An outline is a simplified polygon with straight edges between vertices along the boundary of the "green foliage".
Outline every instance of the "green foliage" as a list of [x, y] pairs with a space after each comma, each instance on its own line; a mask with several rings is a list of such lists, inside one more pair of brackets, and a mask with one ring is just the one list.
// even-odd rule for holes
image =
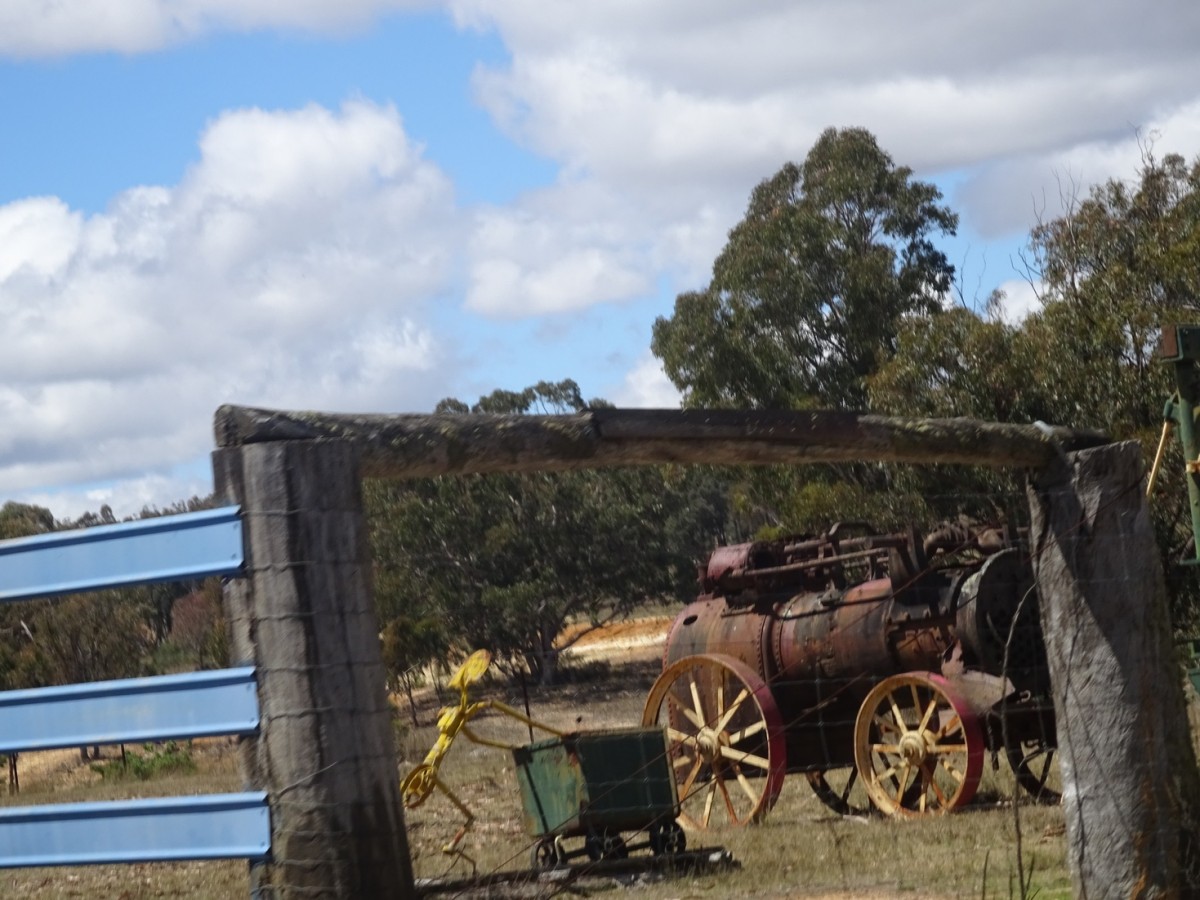
[[4, 540], [46, 533], [55, 530], [55, 522], [52, 514], [48, 509], [32, 505], [8, 501], [0, 509], [0, 539]]
[[[665, 489], [666, 469], [640, 469], [455, 477], [400, 483], [372, 482], [365, 491], [377, 569], [376, 588], [389, 667], [396, 676], [444, 655], [453, 639], [460, 651], [483, 647], [493, 651], [502, 667], [518, 661], [544, 682], [554, 679], [559, 652], [554, 642], [567, 620], [594, 620], [624, 614], [643, 602], [660, 599], [682, 580], [681, 573], [693, 584], [698, 547], [688, 554], [667, 536], [671, 523], [680, 521], [680, 495]], [[542, 383], [520, 392], [498, 391], [482, 399], [469, 411], [514, 415], [574, 412], [586, 407], [574, 382]], [[694, 484], [706, 503], [706, 523], [718, 518], [713, 492], [677, 473], [676, 480]], [[438, 411], [459, 414], [468, 410], [460, 401], [443, 401]]]
[[190, 774], [196, 771], [197, 767], [189, 746], [181, 745], [173, 740], [161, 745], [144, 744], [141, 752], [125, 752], [121, 758], [92, 764], [91, 769], [107, 781], [130, 779], [144, 781], [167, 775]]
[[[954, 308], [929, 317], [916, 317], [905, 322], [898, 335], [896, 355], [868, 380], [871, 411], [893, 415], [936, 418], [962, 416], [987, 421], [1013, 422], [1054, 421], [1052, 399], [1030, 372], [1039, 365], [1039, 350], [1022, 329], [994, 320], [989, 320], [966, 308]], [[892, 497], [898, 494], [919, 499], [925, 513], [914, 507], [913, 522], [930, 522], [963, 514], [989, 521], [1012, 521], [1012, 507], [1024, 508], [1024, 500], [1013, 501], [1023, 490], [1020, 473], [971, 467], [929, 466], [887, 466]]]
[[1042, 311], [1027, 322], [1024, 329], [1039, 352], [1040, 365], [1033, 372], [1054, 401], [1057, 420], [1108, 429], [1117, 437], [1129, 437], [1159, 425], [1162, 401], [1173, 389], [1169, 368], [1154, 360], [1162, 325], [1196, 320], [1200, 312], [1200, 161], [1188, 167], [1181, 156], [1170, 155], [1160, 161], [1147, 153], [1135, 185], [1111, 180], [1097, 187], [1063, 217], [1037, 225], [1031, 234], [1032, 272], [1044, 286]]
[[714, 264], [712, 281], [705, 290], [679, 295], [672, 316], [655, 321], [652, 348], [688, 405], [775, 408], [862, 408], [865, 379], [894, 354], [896, 328], [907, 316], [938, 311], [952, 283], [953, 268], [929, 240], [934, 233], [955, 233], [957, 217], [938, 202], [942, 196], [933, 185], [914, 180], [910, 169], [896, 166], [867, 130], [854, 128], [824, 131], [801, 167], [790, 163], [754, 189], [745, 218], [732, 230], [727, 245]]
[[171, 625], [168, 638], [164, 646], [174, 650], [188, 669], [216, 669], [228, 665], [229, 659], [226, 621], [223, 615], [221, 581], [213, 577], [203, 582], [198, 589], [171, 602]]
[[[1094, 189], [1064, 217], [1038, 225], [1031, 234], [1032, 268], [1045, 285], [1043, 310], [1028, 321], [1024, 329], [1039, 350], [1039, 365], [1030, 372], [1053, 400], [1056, 420], [1106, 429], [1116, 439], [1140, 439], [1147, 455], [1154, 453], [1165, 399], [1175, 390], [1171, 369], [1154, 358], [1163, 325], [1200, 322], [1200, 159], [1189, 165], [1177, 154], [1158, 159], [1147, 151], [1137, 180], [1130, 185], [1113, 179]], [[1176, 441], [1151, 504], [1176, 621], [1196, 626], [1200, 601], [1194, 571], [1175, 566], [1191, 539], [1182, 466]]]
[[78, 683], [147, 675], [146, 662], [153, 645], [153, 637], [141, 616], [141, 610], [115, 590], [93, 594], [81, 594], [55, 600], [34, 601], [26, 605], [28, 639], [22, 642], [16, 654], [13, 670], [9, 674], [10, 686], [15, 688]]
[[[192, 655], [202, 667], [222, 664], [227, 657], [223, 622], [211, 628], [205, 648], [197, 654], [162, 647], [171, 630], [173, 608], [178, 599], [203, 588], [197, 581], [149, 585], [0, 607], [0, 685], [16, 688], [145, 675], [155, 659], [178, 669], [181, 655]], [[117, 520], [107, 505], [74, 520], [56, 521], [48, 509], [9, 501], [0, 508], [0, 540], [52, 532], [115, 524]], [[214, 499], [193, 497], [164, 509], [143, 508], [140, 519], [189, 512], [212, 507]], [[207, 589], [221, 591], [215, 581]]]
[[1028, 376], [1039, 365], [1039, 348], [1023, 330], [998, 320], [987, 320], [967, 308], [953, 308], [934, 316], [910, 318], [898, 331], [896, 354], [868, 381], [870, 409], [894, 415], [926, 417], [966, 416], [986, 421], [1012, 422], [1051, 421], [1054, 404], [1044, 385]]
[[[1139, 439], [1148, 458], [1153, 453], [1159, 436], [1164, 402], [1174, 391], [1171, 369], [1155, 359], [1159, 336], [1164, 325], [1200, 321], [1200, 162], [1189, 166], [1175, 154], [1158, 160], [1148, 153], [1134, 183], [1108, 180], [1058, 218], [1039, 224], [1030, 235], [1029, 278], [1040, 290], [1041, 308], [1015, 326], [962, 309], [907, 320], [899, 332], [896, 355], [869, 381], [871, 409], [897, 415], [966, 416], [995, 421], [1037, 422], [1099, 428], [1117, 439]], [[1193, 573], [1173, 565], [1191, 538], [1179, 452], [1172, 444], [1174, 463], [1165, 467], [1151, 506], [1177, 622], [1195, 624], [1200, 596]], [[958, 494], [964, 506], [1002, 505], [1002, 498], [1018, 493], [1021, 485], [1011, 474], [941, 468], [897, 471], [896, 486], [928, 496]], [[992, 298], [990, 313], [1002, 298]]]
[[[851, 128], [825, 131], [800, 166], [790, 163], [754, 190], [744, 219], [732, 230], [707, 288], [678, 296], [672, 316], [654, 322], [652, 349], [689, 406], [792, 409], [823, 408], [862, 410], [866, 405], [867, 380], [898, 351], [897, 334], [905, 321], [924, 315], [936, 320], [952, 282], [953, 268], [931, 241], [936, 234], [953, 234], [958, 222], [933, 185], [913, 179], [911, 169], [896, 165], [867, 130]], [[854, 496], [889, 493], [902, 509], [921, 506], [918, 497], [894, 498], [896, 487], [883, 467], [849, 464], [740, 474], [733, 504], [752, 529], [821, 530], [846, 517], [820, 496], [837, 497], [842, 485]], [[872, 520], [891, 518], [874, 503]]]
[[[29, 611], [23, 604], [0, 604], [0, 687], [13, 688], [24, 687], [19, 670], [21, 655], [30, 638], [28, 621]], [[0, 540], [7, 540], [47, 533], [54, 530], [55, 522], [52, 513], [43, 507], [9, 501], [0, 508]]]
[[738, 540], [750, 530], [737, 522], [733, 512], [731, 489], [739, 474], [731, 468], [699, 466], [665, 466], [657, 470], [662, 486], [655, 485], [665, 496], [662, 530], [670, 573], [669, 597], [691, 599], [697, 588], [698, 572], [714, 547]]
[[811, 481], [801, 487], [788, 498], [784, 511], [788, 526], [784, 532], [823, 533], [834, 523], [867, 523], [880, 530], [899, 530], [910, 522], [928, 521], [931, 514], [919, 495], [902, 492], [872, 492], [859, 485], [842, 482]]

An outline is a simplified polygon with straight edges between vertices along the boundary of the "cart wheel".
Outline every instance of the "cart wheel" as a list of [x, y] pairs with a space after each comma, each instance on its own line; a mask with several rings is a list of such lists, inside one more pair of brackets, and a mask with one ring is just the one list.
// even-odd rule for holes
[[546, 838], [538, 841], [531, 850], [531, 865], [534, 870], [545, 870], [555, 868], [564, 862], [561, 852], [553, 838]]
[[786, 748], [781, 715], [770, 691], [762, 679], [739, 660], [719, 655], [694, 655], [669, 665], [651, 688], [643, 713], [642, 725], [666, 725], [670, 757], [678, 785], [681, 819], [686, 827], [706, 829], [713, 823], [714, 806], [723, 808], [729, 824], [740, 826], [761, 820], [778, 799], [786, 771]]
[[864, 784], [855, 766], [843, 768], [805, 773], [808, 781], [818, 799], [836, 814], [844, 816], [862, 816], [871, 814], [874, 810]]
[[603, 832], [589, 832], [585, 838], [585, 851], [590, 859], [594, 861], [623, 859], [629, 856], [626, 845], [619, 833], [607, 831]]
[[1054, 785], [1058, 784], [1058, 767], [1055, 762], [1056, 749], [1037, 740], [1016, 742], [1006, 748], [1007, 759], [1019, 785], [1037, 803], [1056, 806], [1061, 800], [1061, 794]]
[[968, 803], [976, 791], [983, 768], [984, 740], [978, 718], [938, 674], [915, 672], [885, 678], [867, 695], [858, 714], [855, 727], [855, 757], [860, 779], [874, 804], [887, 814], [906, 816], [942, 813]]
[[674, 820], [666, 820], [654, 823], [649, 830], [649, 841], [651, 849], [654, 855], [676, 855], [682, 853], [686, 848], [686, 834], [680, 825]]

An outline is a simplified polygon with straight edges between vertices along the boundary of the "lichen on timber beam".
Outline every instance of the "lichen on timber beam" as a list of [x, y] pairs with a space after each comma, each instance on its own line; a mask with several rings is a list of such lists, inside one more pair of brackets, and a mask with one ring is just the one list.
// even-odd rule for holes
[[667, 463], [753, 465], [862, 461], [1042, 468], [1060, 453], [1109, 443], [1102, 433], [1055, 427], [984, 422], [967, 419], [917, 419], [822, 411], [596, 409], [568, 415], [418, 414], [348, 414], [272, 410], [225, 405], [215, 415], [216, 444], [222, 448], [272, 441], [337, 439], [353, 441], [360, 447], [363, 474], [378, 477], [420, 477], [453, 474], [544, 471]]

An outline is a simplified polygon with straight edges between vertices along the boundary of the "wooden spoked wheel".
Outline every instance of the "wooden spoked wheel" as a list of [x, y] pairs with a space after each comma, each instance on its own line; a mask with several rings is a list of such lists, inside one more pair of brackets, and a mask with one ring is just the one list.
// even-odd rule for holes
[[643, 713], [642, 724], [666, 726], [670, 757], [678, 787], [682, 825], [697, 830], [725, 824], [740, 826], [760, 820], [777, 800], [786, 771], [786, 750], [781, 716], [769, 688], [756, 673], [734, 658], [717, 655], [695, 655], [669, 665], [651, 688]]
[[1059, 803], [1060, 799], [1058, 766], [1054, 763], [1056, 752], [1055, 748], [1037, 740], [1031, 741], [1015, 742], [1006, 748], [1006, 755], [1018, 784], [1035, 802], [1050, 805]]
[[873, 809], [870, 799], [856, 767], [851, 766], [845, 768], [805, 773], [808, 781], [818, 799], [832, 811], [843, 816], [859, 816], [872, 814]]
[[977, 717], [941, 676], [924, 671], [887, 677], [870, 692], [860, 708], [855, 727], [855, 759], [860, 778], [873, 803], [885, 814], [913, 816], [947, 812], [972, 800], [982, 772], [985, 747], [983, 733]]

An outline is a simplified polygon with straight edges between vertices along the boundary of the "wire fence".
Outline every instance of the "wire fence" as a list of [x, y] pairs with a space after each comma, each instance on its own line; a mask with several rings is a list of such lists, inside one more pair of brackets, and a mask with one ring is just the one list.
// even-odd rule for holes
[[[447, 711], [462, 710], [463, 720], [440, 756], [431, 789], [405, 815], [420, 890], [450, 896], [548, 896], [582, 888], [580, 879], [618, 880], [649, 898], [689, 896], [1071, 896], [1059, 735], [1032, 566], [1037, 552], [1020, 522], [999, 528], [952, 523], [922, 536], [903, 531], [881, 535], [857, 530], [755, 543], [729, 549], [708, 567], [697, 596], [672, 617], [651, 619], [620, 640], [582, 640], [562, 653], [560, 683], [549, 687], [513, 682], [493, 672], [461, 693], [443, 683], [450, 672], [409, 671], [421, 681], [413, 695], [394, 697], [397, 763], [402, 778], [449, 732]], [[1181, 633], [1176, 660], [1194, 736], [1200, 717], [1200, 688], [1187, 682], [1194, 643]], [[1149, 588], [1131, 573], [1121, 576], [1124, 546], [1102, 547], [1135, 617]], [[1108, 724], [1101, 712], [1083, 738], [1092, 753], [1105, 753]], [[282, 804], [308, 784], [303, 779], [277, 791]], [[645, 728], [660, 736], [661, 752], [646, 752]], [[539, 733], [507, 708], [551, 729]]]
[[[465, 743], [444, 761], [443, 779], [471, 808], [476, 820], [453, 854], [442, 853], [447, 833], [457, 827], [453, 806], [436, 797], [407, 814], [416, 872], [451, 895], [486, 889], [504, 871], [568, 868], [570, 872], [522, 888], [534, 896], [554, 895], [573, 879], [611, 870], [612, 860], [670, 856], [656, 832], [665, 818], [660, 807], [642, 807], [643, 822], [609, 829], [585, 811], [637, 783], [650, 793], [664, 778], [674, 782], [687, 848], [725, 848], [739, 865], [699, 883], [693, 873], [666, 880], [659, 867], [602, 875], [638, 886], [648, 896], [680, 896], [679, 877], [693, 890], [774, 896], [1072, 896], [1053, 694], [1024, 528], [937, 530], [921, 543], [906, 535], [849, 537], [839, 542], [792, 539], [750, 547], [721, 559], [724, 571], [710, 570], [698, 601], [684, 608], [655, 643], [595, 645], [573, 682], [533, 692], [529, 714], [559, 730], [602, 733], [642, 726], [663, 729], [664, 752], [588, 782], [584, 814], [550, 829], [530, 811], [520, 757]], [[476, 729], [497, 742], [529, 743], [524, 726], [484, 713]], [[1193, 643], [1180, 636], [1178, 670], [1193, 725], [1200, 720], [1200, 688], [1187, 683]], [[427, 726], [404, 733], [401, 757], [413, 761], [435, 730]], [[479, 694], [520, 706], [526, 698], [499, 680], [479, 685]], [[1135, 617], [1148, 590], [1131, 577], [1121, 584]], [[1091, 750], [1103, 751], [1104, 723], [1097, 720]], [[435, 703], [423, 709], [424, 722], [433, 720]]]

